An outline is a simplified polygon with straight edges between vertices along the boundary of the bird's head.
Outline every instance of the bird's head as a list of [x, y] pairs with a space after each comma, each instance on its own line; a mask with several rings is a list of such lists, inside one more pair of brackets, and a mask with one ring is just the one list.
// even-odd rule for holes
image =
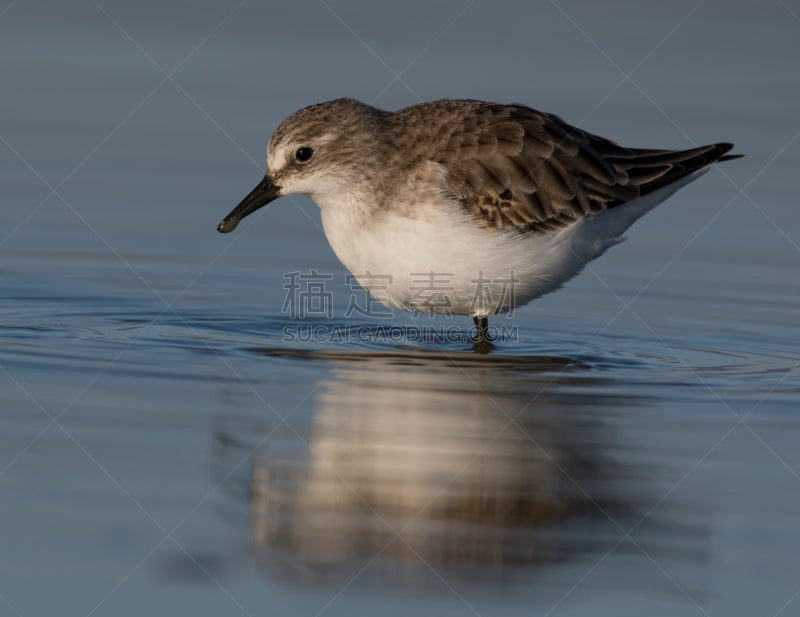
[[366, 165], [359, 165], [360, 161], [369, 162], [375, 155], [379, 147], [378, 141], [379, 125], [384, 112], [351, 99], [337, 99], [299, 110], [281, 123], [270, 139], [267, 150], [268, 164], [267, 173], [258, 184], [218, 225], [218, 231], [225, 233], [233, 231], [241, 220], [279, 197], [292, 194], [307, 195], [319, 203], [324, 197], [345, 191], [355, 182]]

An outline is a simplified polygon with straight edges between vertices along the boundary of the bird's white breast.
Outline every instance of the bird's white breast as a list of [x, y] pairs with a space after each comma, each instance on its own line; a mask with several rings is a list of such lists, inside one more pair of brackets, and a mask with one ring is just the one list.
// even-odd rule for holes
[[337, 256], [376, 299], [391, 308], [418, 309], [424, 312], [481, 317], [510, 311], [560, 287], [583, 269], [585, 265], [622, 240], [622, 234], [639, 218], [680, 188], [705, 173], [704, 169], [622, 206], [582, 219], [559, 231], [546, 234], [523, 234], [487, 230], [464, 213], [457, 204], [442, 199], [394, 208], [378, 216], [371, 215], [370, 205], [351, 196], [320, 202], [325, 233]]
[[526, 234], [487, 230], [464, 213], [458, 204], [428, 193], [427, 202], [403, 204], [377, 215], [367, 202], [347, 194], [319, 199], [325, 233], [336, 255], [374, 297], [389, 307], [482, 317], [511, 310], [560, 287], [583, 269], [586, 264], [623, 239], [622, 235], [638, 218], [708, 169], [698, 171], [629, 203], [582, 219], [558, 231], [545, 234]]
[[566, 241], [570, 234], [554, 234], [550, 236], [523, 235], [489, 231], [471, 221], [457, 208], [445, 203], [419, 204], [411, 213], [403, 214], [401, 208], [365, 222], [357, 203], [326, 204], [322, 209], [322, 220], [326, 235], [336, 255], [377, 300], [390, 307], [446, 314], [484, 316], [508, 311], [559, 287], [582, 268], [583, 262]]

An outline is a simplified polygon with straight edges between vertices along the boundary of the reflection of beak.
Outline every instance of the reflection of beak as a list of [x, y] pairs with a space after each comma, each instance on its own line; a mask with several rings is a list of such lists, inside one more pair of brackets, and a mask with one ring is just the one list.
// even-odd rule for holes
[[222, 233], [227, 233], [233, 231], [241, 220], [252, 213], [271, 202], [279, 197], [280, 187], [277, 187], [269, 175], [265, 175], [261, 182], [219, 223], [217, 230]]

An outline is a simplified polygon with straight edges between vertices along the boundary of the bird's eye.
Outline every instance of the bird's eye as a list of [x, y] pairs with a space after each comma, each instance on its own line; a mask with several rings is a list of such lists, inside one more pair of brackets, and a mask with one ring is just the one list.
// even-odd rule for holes
[[314, 152], [312, 148], [308, 147], [301, 147], [296, 151], [295, 155], [295, 159], [299, 162], [304, 163], [309, 161], [312, 157]]

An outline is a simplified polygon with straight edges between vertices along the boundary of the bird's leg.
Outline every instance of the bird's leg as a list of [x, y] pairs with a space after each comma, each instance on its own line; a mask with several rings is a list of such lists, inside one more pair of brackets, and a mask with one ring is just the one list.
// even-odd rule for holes
[[475, 317], [473, 318], [476, 331], [476, 342], [489, 342], [488, 323], [488, 317]]
[[473, 349], [476, 353], [487, 354], [491, 352], [495, 347], [491, 341], [489, 335], [488, 317], [475, 317], [473, 318], [476, 331], [476, 335], [473, 344]]

